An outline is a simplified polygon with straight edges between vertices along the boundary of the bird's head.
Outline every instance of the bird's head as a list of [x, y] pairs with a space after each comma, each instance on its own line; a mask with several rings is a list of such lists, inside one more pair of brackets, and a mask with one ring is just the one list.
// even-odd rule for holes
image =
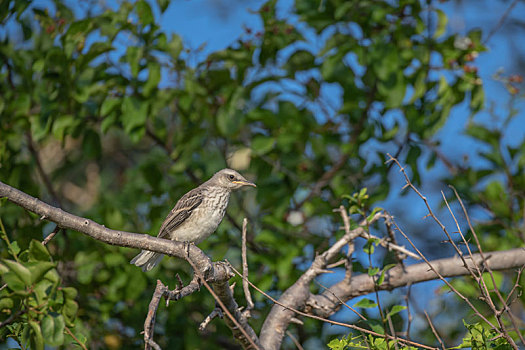
[[218, 186], [232, 190], [238, 189], [244, 186], [248, 186], [257, 187], [254, 183], [248, 181], [244, 177], [234, 170], [230, 169], [223, 169], [213, 175], [213, 176], [210, 180], [211, 183]]

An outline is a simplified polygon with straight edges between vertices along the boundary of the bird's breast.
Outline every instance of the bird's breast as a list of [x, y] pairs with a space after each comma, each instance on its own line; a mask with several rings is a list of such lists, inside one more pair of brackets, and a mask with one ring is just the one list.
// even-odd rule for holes
[[174, 237], [172, 238], [178, 241], [193, 242], [197, 244], [201, 242], [215, 232], [223, 218], [229, 201], [229, 192], [216, 191], [213, 193], [207, 194], [204, 198], [202, 203], [194, 210], [189, 218], [177, 229], [173, 233]]

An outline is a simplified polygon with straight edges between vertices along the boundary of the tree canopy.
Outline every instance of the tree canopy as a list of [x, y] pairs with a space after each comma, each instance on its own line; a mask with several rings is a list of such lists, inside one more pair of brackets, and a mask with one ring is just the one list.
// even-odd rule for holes
[[[446, 308], [441, 316], [454, 322], [438, 322], [438, 332], [428, 326], [410, 334], [411, 314], [423, 315], [423, 310], [410, 310], [411, 300], [401, 302], [408, 289], [395, 289], [396, 300], [378, 292], [386, 278], [390, 284], [405, 255], [385, 244], [404, 245], [414, 256], [405, 261], [406, 266], [422, 261], [400, 233], [429, 232], [435, 223], [414, 216], [392, 225], [388, 207], [378, 208], [389, 195], [401, 193], [399, 168], [407, 169], [408, 187], [418, 188], [427, 169], [444, 164], [448, 171], [441, 181], [454, 187], [444, 193], [460, 223], [447, 232], [462, 231], [468, 244], [455, 232], [449, 239], [465, 254], [509, 250], [525, 246], [525, 137], [511, 144], [506, 141], [507, 125], [524, 114], [519, 110], [521, 75], [497, 76], [509, 89], [510, 108], [502, 113], [493, 112], [495, 123], [489, 125], [476, 119], [477, 113], [486, 109], [484, 89], [475, 60], [487, 50], [481, 29], [462, 35], [447, 32], [447, 16], [436, 1], [403, 0], [395, 1], [296, 1], [293, 7], [294, 20], [281, 16], [276, 1], [267, 1], [257, 11], [263, 30], [247, 29], [227, 48], [198, 59], [178, 35], [165, 30], [158, 22], [170, 1], [120, 1], [117, 7], [87, 1], [90, 10], [80, 11], [67, 1], [56, 0], [43, 6], [22, 0], [7, 0], [0, 5], [0, 181], [63, 210], [116, 230], [154, 235], [177, 199], [224, 167], [232, 167], [257, 184], [257, 190], [236, 194], [218, 231], [199, 246], [214, 262], [225, 259], [240, 270], [242, 221], [246, 216], [249, 278], [253, 284], [277, 300], [327, 251], [349, 234], [357, 243], [333, 253], [320, 269], [336, 272], [306, 287], [316, 297], [328, 295], [324, 289], [344, 278], [371, 278], [377, 287], [357, 302], [351, 294], [325, 313], [303, 304], [299, 311], [328, 318], [345, 302], [363, 314], [345, 313], [346, 322], [380, 334], [389, 334], [432, 346], [509, 347], [525, 336], [521, 266], [498, 268], [504, 272], [481, 271], [477, 278], [456, 278], [436, 291]], [[160, 267], [147, 274], [128, 262], [138, 251], [103, 243], [58, 225], [2, 198], [0, 202], [1, 257], [0, 340], [35, 350], [45, 346], [119, 349], [143, 347], [144, 321], [158, 278], [171, 289], [177, 287], [176, 273], [188, 285], [194, 272], [185, 260], [165, 257]], [[202, 333], [197, 326], [215, 309], [215, 299], [204, 288], [157, 311], [154, 340], [164, 349], [237, 348], [227, 320], [213, 320]], [[393, 341], [343, 328], [325, 329], [322, 321], [295, 313], [299, 324], [290, 325], [282, 348], [294, 348], [296, 342], [310, 346], [391, 348]], [[482, 165], [452, 162], [442, 151], [436, 136], [458, 106], [471, 116], [464, 132], [480, 145]], [[255, 304], [248, 322], [257, 334], [264, 334], [266, 317], [277, 309], [266, 295], [252, 291]], [[474, 311], [461, 299], [445, 295], [451, 287], [473, 303]], [[233, 294], [239, 304], [245, 305], [241, 278]], [[496, 308], [478, 298], [485, 284]], [[471, 224], [463, 215], [476, 213], [483, 211]], [[439, 203], [430, 203], [429, 210], [438, 211]], [[53, 237], [45, 245], [41, 243], [50, 233]], [[436, 242], [448, 238], [431, 237]]]

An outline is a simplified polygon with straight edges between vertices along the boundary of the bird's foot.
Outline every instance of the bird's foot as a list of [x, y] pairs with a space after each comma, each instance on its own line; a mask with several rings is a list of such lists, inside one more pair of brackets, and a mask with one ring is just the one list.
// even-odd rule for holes
[[188, 259], [190, 256], [190, 249], [191, 245], [195, 245], [193, 244], [195, 243], [186, 241], [182, 243], [184, 243], [184, 245]]

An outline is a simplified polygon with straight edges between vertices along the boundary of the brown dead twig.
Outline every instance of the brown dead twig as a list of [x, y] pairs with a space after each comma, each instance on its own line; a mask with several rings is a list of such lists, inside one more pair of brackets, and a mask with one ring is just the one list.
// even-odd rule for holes
[[[415, 246], [398, 225], [394, 223], [397, 229], [409, 242], [412, 246], [444, 283], [473, 310], [476, 315], [497, 332], [501, 334], [514, 349], [518, 350], [517, 345], [509, 334], [501, 318], [502, 313], [507, 312], [517, 334], [521, 341], [525, 344], [522, 336], [514, 321], [513, 316], [496, 286], [495, 280], [492, 271], [482, 250], [479, 240], [471, 223], [470, 218], [463, 203], [456, 190], [454, 189], [455, 195], [460, 203], [472, 234], [475, 239], [478, 250], [482, 260], [483, 271], [479, 268], [478, 264], [468, 264], [464, 255], [452, 238], [444, 224], [439, 220], [431, 208], [427, 199], [412, 183], [404, 168], [397, 159], [388, 154], [389, 158], [386, 162], [394, 162], [400, 169], [405, 179], [406, 184], [404, 188], [409, 187], [422, 199], [426, 207], [430, 217], [437, 223], [448, 238], [448, 242], [453, 246], [468, 272], [477, 283], [483, 297], [482, 298], [492, 311], [498, 323], [498, 328], [494, 325], [472, 304], [468, 298], [463, 295], [438, 273], [432, 265]], [[487, 286], [482, 275], [485, 270], [489, 272], [494, 287], [494, 291], [503, 305], [501, 310], [498, 310], [493, 301]], [[442, 191], [443, 197], [449, 211], [452, 216], [458, 231], [468, 252], [468, 258], [474, 262], [474, 256], [461, 230], [460, 226], [447, 201], [445, 196]]]
[[157, 350], [161, 347], [153, 340], [157, 309], [163, 296], [166, 300], [167, 305], [170, 300], [178, 300], [199, 290], [200, 286], [196, 278], [195, 278], [185, 287], [183, 287], [182, 282], [179, 275], [177, 273], [176, 278], [178, 283], [176, 288], [172, 291], [158, 279], [157, 284], [148, 308], [148, 312], [144, 324], [144, 328], [143, 335], [144, 333], [145, 350], [153, 348]]
[[427, 312], [425, 311], [424, 310], [424, 314], [431, 328], [432, 332], [440, 344], [442, 349], [443, 350], [447, 349], [446, 348], [445, 345], [442, 340], [434, 326]]
[[[299, 311], [306, 307], [311, 307], [312, 312], [329, 315], [336, 311], [341, 300], [348, 300], [354, 296], [367, 294], [374, 291], [376, 286], [371, 285], [367, 274], [352, 277], [351, 283], [337, 284], [330, 288], [330, 293], [325, 292], [319, 295], [312, 295], [309, 291], [309, 285], [317, 275], [327, 272], [333, 260], [356, 233], [360, 236], [365, 230], [360, 227], [349, 234], [345, 231], [345, 235], [324, 253], [316, 256], [310, 269], [291, 287], [285, 291], [266, 319], [264, 339], [270, 345], [265, 349], [274, 349], [280, 347], [287, 325], [291, 322], [301, 323], [293, 315], [300, 315], [325, 321], [325, 318]], [[7, 197], [10, 201], [51, 221], [62, 227], [72, 229], [109, 244], [149, 250], [186, 259], [188, 255], [187, 249], [183, 244], [154, 237], [109, 229], [88, 219], [79, 217], [53, 207], [0, 182], [0, 197]], [[191, 246], [189, 256], [192, 266], [200, 269], [197, 276], [202, 276], [204, 271], [211, 270], [211, 277], [202, 281], [213, 284], [214, 290], [209, 289], [211, 294], [220, 299], [233, 318], [229, 316], [224, 320], [236, 337], [245, 348], [254, 347], [249, 340], [254, 341], [257, 347], [259, 341], [234, 299], [228, 281], [231, 277], [231, 269], [225, 267], [219, 262], [212, 263], [206, 255], [195, 246]], [[405, 270], [396, 268], [389, 270], [380, 289], [384, 290], [445, 276], [458, 276], [465, 275], [466, 268], [459, 269], [459, 265], [451, 258], [430, 262], [422, 257], [426, 263], [409, 266]], [[511, 251], [486, 253], [490, 260], [484, 259], [485, 263], [490, 263], [494, 270], [507, 269], [524, 265], [523, 259], [525, 254], [523, 250], [516, 249]], [[331, 292], [336, 296], [336, 305], [327, 297]], [[385, 213], [381, 213], [372, 220], [390, 217]], [[471, 264], [479, 264], [480, 258], [476, 254]], [[283, 334], [278, 333], [273, 325], [277, 325], [283, 330]], [[423, 272], [419, 265], [425, 265]], [[154, 347], [154, 344], [148, 341], [149, 346]], [[261, 332], [261, 345], [264, 333]], [[353, 326], [340, 324], [349, 328]], [[512, 292], [518, 289], [517, 284]], [[510, 301], [510, 294], [506, 301]], [[435, 263], [437, 268], [432, 268]]]
[[248, 275], [249, 271], [248, 270], [246, 239], [248, 221], [245, 217], [243, 221], [242, 232], [242, 258], [243, 274], [243, 278], [242, 283], [247, 305], [243, 312], [244, 316], [247, 318], [251, 318], [251, 311], [254, 307], [254, 304], [252, 300], [251, 295], [248, 283], [245, 281], [248, 280]]
[[[232, 296], [229, 300], [233, 301], [230, 305], [226, 305], [208, 283], [204, 277], [191, 260], [188, 260], [193, 269], [195, 274], [210, 293], [221, 308], [223, 312], [227, 315], [227, 321], [231, 321], [234, 326], [230, 324], [229, 326], [232, 331], [235, 338], [242, 344], [244, 349], [250, 349], [263, 350], [258, 338], [252, 328], [248, 325], [246, 317], [241, 313], [238, 306]], [[220, 284], [216, 284], [216, 287], [226, 287], [227, 290], [231, 295], [232, 291], [227, 281]], [[232, 266], [229, 263], [224, 266], [227, 268]]]
[[[408, 340], [400, 338], [396, 338], [390, 335], [377, 333], [354, 325], [335, 321], [328, 319], [324, 318], [295, 309], [284, 304], [280, 302], [266, 293], [248, 280], [248, 284], [253, 288], [271, 301], [275, 304], [283, 308], [301, 316], [318, 320], [323, 322], [332, 324], [355, 330], [372, 335], [377, 337], [384, 338], [390, 340], [396, 340], [403, 343], [410, 345], [417, 346], [426, 349], [437, 349], [437, 348], [429, 346]], [[237, 270], [230, 264], [230, 268], [241, 278], [243, 278], [242, 274]]]

